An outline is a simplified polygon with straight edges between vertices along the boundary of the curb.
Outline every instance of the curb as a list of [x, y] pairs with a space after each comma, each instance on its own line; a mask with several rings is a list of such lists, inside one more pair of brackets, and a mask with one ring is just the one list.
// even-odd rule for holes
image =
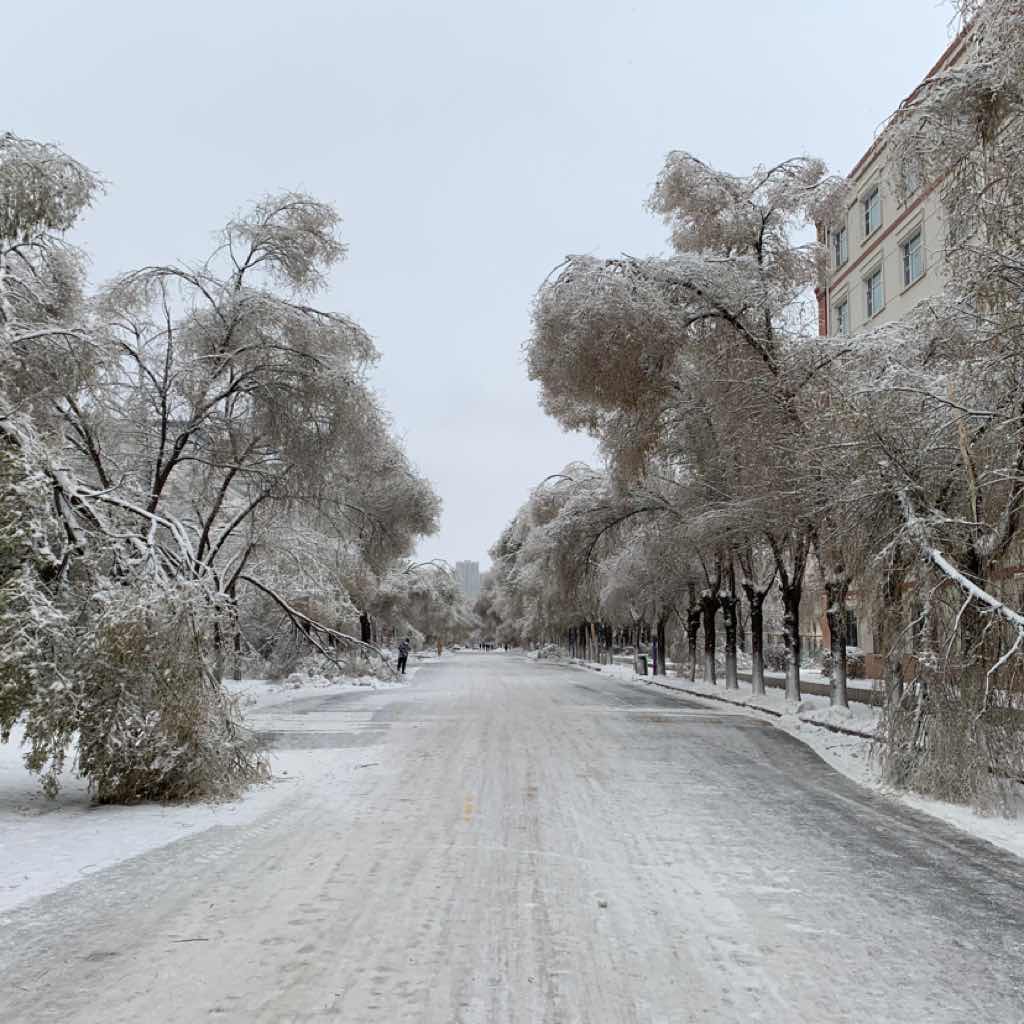
[[[702, 699], [715, 701], [737, 707], [759, 712], [780, 719], [785, 715], [781, 712], [760, 706], [744, 700], [731, 700], [727, 698], [681, 687], [651, 681], [645, 685], [653, 685], [670, 692], [684, 693], [688, 695]], [[803, 724], [825, 729], [832, 732], [870, 740], [876, 739], [874, 734], [829, 723], [822, 722], [796, 715], [795, 717]]]

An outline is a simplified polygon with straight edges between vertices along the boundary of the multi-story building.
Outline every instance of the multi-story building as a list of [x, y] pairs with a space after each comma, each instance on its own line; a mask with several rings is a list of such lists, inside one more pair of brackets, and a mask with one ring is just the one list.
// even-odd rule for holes
[[[819, 225], [819, 238], [829, 249], [829, 270], [823, 287], [818, 293], [820, 332], [825, 335], [849, 336], [903, 316], [918, 303], [943, 291], [943, 253], [945, 241], [942, 209], [936, 183], [898, 180], [899, 171], [889, 161], [886, 131], [882, 132], [849, 174], [851, 190], [844, 223]], [[966, 33], [958, 35], [926, 77], [926, 81], [963, 58], [967, 44]]]
[[[902, 180], [887, 147], [887, 133], [883, 130], [849, 173], [850, 192], [843, 222], [818, 225], [819, 241], [828, 246], [828, 272], [817, 294], [820, 334], [830, 336], [851, 336], [903, 317], [919, 303], [940, 294], [944, 286], [945, 227], [938, 183]], [[868, 676], [882, 676], [882, 660], [877, 654], [873, 627], [865, 616], [858, 617], [854, 594], [848, 614], [848, 642], [862, 649]], [[926, 77], [926, 81], [963, 60], [969, 41], [966, 30], [957, 36]], [[828, 627], [822, 612], [819, 624], [822, 645], [829, 646]], [[913, 101], [917, 89], [905, 102]]]
[[481, 583], [479, 565], [478, 561], [457, 561], [455, 565], [455, 574], [463, 595], [468, 603], [472, 604], [479, 597], [481, 590]]

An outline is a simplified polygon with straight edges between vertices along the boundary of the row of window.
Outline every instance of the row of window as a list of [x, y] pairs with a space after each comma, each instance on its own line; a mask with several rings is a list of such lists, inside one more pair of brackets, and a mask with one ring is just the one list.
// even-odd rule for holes
[[[863, 193], [858, 201], [862, 234], [861, 240], [865, 241], [882, 226], [882, 203], [880, 186], [876, 184]], [[833, 270], [843, 266], [849, 258], [849, 233], [846, 225], [831, 229], [831, 243]], [[916, 168], [911, 166], [900, 170], [904, 197], [908, 198], [918, 191], [921, 186], [921, 178]]]
[[[918, 229], [900, 244], [902, 288], [907, 288], [917, 282], [924, 274], [925, 266], [922, 231]], [[862, 289], [865, 321], [870, 320], [884, 308], [885, 298], [883, 262], [875, 266], [862, 280]], [[850, 337], [850, 296], [848, 292], [833, 308], [833, 333], [845, 337]]]
[[[864, 239], [866, 239], [881, 227], [882, 219], [881, 197], [879, 187], [875, 186], [861, 197], [860, 204]], [[846, 263], [849, 257], [849, 234], [846, 225], [838, 228], [833, 228], [831, 234], [832, 260], [834, 269], [838, 269]]]

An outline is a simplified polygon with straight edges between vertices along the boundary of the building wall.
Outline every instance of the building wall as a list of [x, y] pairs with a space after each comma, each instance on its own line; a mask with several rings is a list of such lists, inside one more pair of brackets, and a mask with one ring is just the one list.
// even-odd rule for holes
[[[940, 295], [944, 288], [946, 270], [944, 261], [945, 227], [938, 183], [923, 183], [904, 198], [883, 131], [849, 174], [851, 189], [844, 222], [818, 226], [819, 239], [829, 247], [828, 271], [822, 288], [818, 291], [820, 333], [831, 336], [854, 335], [903, 318], [919, 303]], [[858, 647], [865, 653], [869, 677], [882, 675], [882, 659], [874, 653], [874, 625], [865, 613], [857, 616]], [[967, 48], [967, 36], [961, 32], [925, 78], [961, 61]], [[810, 587], [807, 602], [816, 609], [824, 647], [830, 643], [824, 614], [825, 598], [818, 587]], [[873, 309], [868, 302], [868, 282], [880, 270], [881, 302]], [[877, 224], [869, 224], [866, 215], [867, 202], [877, 188], [879, 206]], [[920, 262], [905, 266], [907, 245], [920, 238]], [[845, 243], [836, 248], [836, 236], [845, 228]], [[858, 603], [855, 591], [850, 598], [851, 609], [856, 616]], [[840, 308], [846, 303], [845, 321]], [[907, 268], [914, 272], [908, 281]]]
[[[945, 228], [937, 183], [924, 183], [903, 200], [899, 186], [898, 169], [892, 164], [884, 130], [860, 159], [848, 177], [852, 187], [844, 224], [819, 225], [819, 238], [829, 246], [829, 268], [823, 292], [819, 292], [820, 332], [833, 336], [846, 333], [851, 335], [903, 317], [918, 303], [941, 293], [943, 288]], [[949, 45], [924, 80], [961, 62], [970, 41], [965, 30]], [[908, 282], [904, 270], [904, 245], [919, 233], [921, 238], [921, 275]], [[882, 270], [882, 305], [876, 309], [868, 309], [866, 282], [877, 269]], [[878, 188], [880, 211], [878, 226], [869, 230], [865, 216], [865, 200]], [[838, 231], [846, 229], [847, 259], [837, 258], [834, 242]], [[844, 301], [848, 301], [849, 322], [843, 325], [838, 310]], [[912, 102], [917, 90], [903, 104]]]
[[471, 604], [479, 597], [481, 589], [479, 563], [475, 561], [460, 561], [455, 563], [455, 574], [463, 594], [467, 601]]
[[[826, 234], [830, 250], [830, 271], [827, 281], [824, 308], [826, 334], [851, 336], [903, 317], [918, 303], [943, 292], [944, 263], [943, 258], [945, 231], [940, 200], [936, 189], [921, 190], [904, 202], [900, 200], [884, 145], [852, 181], [853, 188], [845, 225], [832, 225]], [[880, 224], [868, 234], [865, 222], [865, 202], [877, 194]], [[848, 257], [837, 265], [834, 242], [837, 230], [846, 230]], [[869, 306], [869, 283], [879, 270], [881, 288], [874, 288], [875, 309]], [[841, 309], [845, 304], [845, 322]]]

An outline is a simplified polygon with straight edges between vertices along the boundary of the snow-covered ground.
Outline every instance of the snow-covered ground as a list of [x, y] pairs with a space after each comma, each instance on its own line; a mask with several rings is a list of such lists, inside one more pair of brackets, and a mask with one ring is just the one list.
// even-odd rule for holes
[[99, 1024], [114, 1021], [359, 1021], [485, 1024], [526, 1021], [759, 1022], [798, 1024], [1017, 1022], [1024, 1020], [1020, 861], [864, 788], [828, 768], [811, 750], [743, 710], [677, 697], [657, 688], [508, 657], [446, 657], [405, 689], [307, 695], [254, 713], [318, 775], [308, 784], [277, 784], [290, 797], [248, 826], [210, 829], [131, 858], [0, 917], [1, 1020]]
[[[271, 753], [272, 780], [267, 784], [255, 787], [237, 801], [177, 805], [93, 806], [84, 781], [67, 771], [57, 800], [50, 800], [41, 793], [37, 778], [24, 769], [20, 730], [15, 730], [9, 743], [0, 745], [0, 913], [138, 854], [210, 828], [250, 824], [288, 798], [298, 782], [331, 771], [349, 770], [365, 758], [365, 750], [304, 751], [276, 750]], [[385, 682], [370, 676], [336, 681], [301, 674], [279, 683], [262, 680], [227, 681], [228, 688], [239, 696], [248, 720], [253, 721], [271, 708], [303, 697], [393, 689], [411, 681], [420, 666], [410, 665], [403, 682]]]
[[600, 666], [586, 664], [581, 666], [615, 678], [650, 685], [654, 684], [700, 698], [710, 705], [726, 701], [761, 717], [769, 716], [776, 725], [810, 747], [831, 766], [853, 780], [904, 804], [939, 818], [951, 825], [1024, 858], [1024, 814], [1015, 818], [981, 815], [966, 807], [895, 790], [883, 784], [876, 759], [872, 755], [872, 738], [880, 716], [877, 708], [852, 702], [849, 709], [831, 708], [827, 697], [810, 696], [803, 698], [795, 708], [787, 702], [783, 690], [769, 690], [764, 696], [753, 696], [749, 682], [741, 682], [738, 690], [728, 691], [722, 686], [709, 686], [671, 676], [659, 677], [635, 675], [631, 667], [622, 665]]
[[225, 680], [225, 686], [229, 691], [238, 696], [244, 710], [248, 713], [266, 708], [304, 696], [400, 687], [411, 682], [420, 666], [411, 664], [403, 677], [393, 680], [382, 680], [371, 675], [334, 679], [303, 673], [295, 673], [282, 681], [270, 681], [262, 679]]
[[[249, 824], [285, 800], [294, 784], [324, 771], [351, 770], [364, 752], [275, 750], [271, 755], [272, 781], [249, 792], [241, 800], [212, 804], [93, 807], [84, 782], [68, 772], [60, 796], [52, 802], [41, 794], [37, 781], [24, 767], [17, 729], [10, 744], [0, 745], [0, 912], [49, 892], [110, 865], [212, 827]], [[1024, 857], [1024, 820], [982, 816], [965, 807], [889, 790], [881, 782], [870, 739], [878, 720], [878, 710], [856, 703], [847, 712], [829, 707], [827, 697], [806, 697], [796, 709], [786, 703], [783, 691], [773, 690], [754, 698], [747, 683], [735, 692], [669, 677], [658, 678], [658, 684], [713, 702], [726, 700], [772, 722], [816, 751], [826, 762], [856, 782]], [[249, 719], [271, 725], [264, 715], [281, 704], [307, 697], [391, 689], [410, 682], [420, 667], [413, 664], [401, 684], [368, 677], [334, 682], [321, 677], [295, 676], [281, 683], [262, 680], [228, 681], [227, 686], [239, 696]], [[637, 677], [628, 665], [601, 666], [602, 675], [649, 685], [654, 677]], [[862, 735], [835, 732], [837, 728]]]

